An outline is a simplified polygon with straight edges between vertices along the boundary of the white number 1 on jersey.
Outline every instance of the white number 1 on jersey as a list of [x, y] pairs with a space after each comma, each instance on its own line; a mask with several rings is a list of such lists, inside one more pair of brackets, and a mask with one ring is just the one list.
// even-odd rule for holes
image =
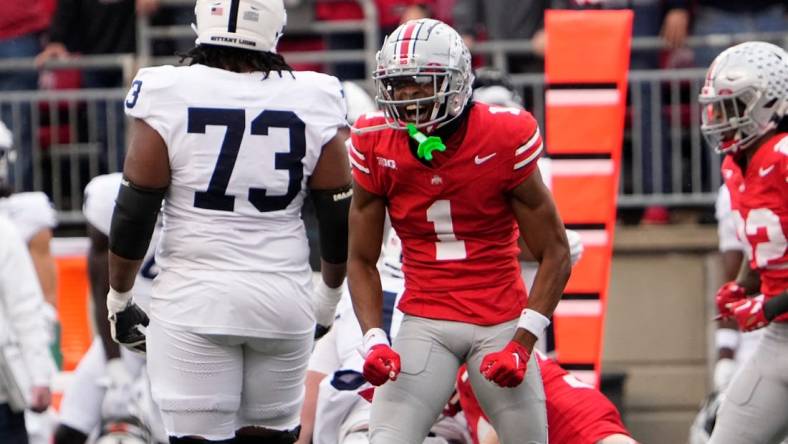
[[467, 258], [465, 242], [456, 238], [451, 217], [451, 206], [449, 200], [436, 200], [427, 210], [427, 220], [433, 223], [435, 232], [438, 238], [436, 245], [436, 260], [458, 260]]

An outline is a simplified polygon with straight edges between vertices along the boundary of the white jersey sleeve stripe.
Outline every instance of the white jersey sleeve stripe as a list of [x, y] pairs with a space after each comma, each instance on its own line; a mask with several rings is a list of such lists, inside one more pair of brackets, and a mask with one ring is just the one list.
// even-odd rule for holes
[[350, 159], [351, 165], [356, 168], [362, 172], [366, 174], [370, 174], [370, 173], [369, 169], [363, 166], [359, 163], [351, 156]]
[[539, 156], [543, 149], [542, 144], [540, 144], [537, 149], [536, 149], [527, 157], [523, 160], [514, 164], [514, 170], [517, 170], [527, 165]]
[[541, 141], [540, 132], [537, 127], [535, 132], [527, 142], [516, 150], [515, 155], [517, 156], [522, 154], [529, 150], [532, 147]]
[[365, 156], [355, 148], [355, 147], [350, 139], [348, 139], [346, 143], [348, 148], [350, 152], [361, 160], [365, 160]]

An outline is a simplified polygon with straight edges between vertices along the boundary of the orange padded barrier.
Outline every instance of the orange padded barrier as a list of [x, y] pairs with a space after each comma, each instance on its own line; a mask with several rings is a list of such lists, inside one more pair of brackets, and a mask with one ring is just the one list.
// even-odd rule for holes
[[609, 245], [601, 246], [590, 246], [586, 245], [584, 248], [583, 256], [573, 268], [570, 278], [565, 289], [565, 293], [597, 293], [602, 288], [606, 287], [608, 279], [611, 253]]
[[585, 248], [584, 256], [574, 268], [565, 292], [581, 299], [562, 300], [553, 316], [556, 351], [559, 362], [595, 370], [597, 385], [599, 380], [605, 307], [608, 292], [625, 112], [632, 19], [632, 11], [571, 11], [547, 10], [545, 18], [547, 41], [545, 63], [547, 84], [546, 98], [546, 136], [548, 151], [555, 157], [552, 163], [552, 189], [561, 217], [569, 227], [579, 228]]
[[[624, 122], [624, 107], [617, 105], [602, 105], [598, 106], [582, 105], [551, 105], [548, 98], [546, 123], [547, 145], [552, 155], [567, 154], [610, 154], [621, 149], [621, 138]], [[561, 90], [561, 94], [587, 94], [588, 90]]]
[[58, 303], [58, 312], [61, 329], [61, 350], [63, 357], [63, 370], [73, 370], [89, 347], [92, 340], [92, 335], [89, 318], [89, 287], [86, 258], [82, 256], [56, 257], [58, 276], [58, 287], [57, 291]]
[[556, 314], [553, 318], [556, 348], [556, 358], [560, 363], [571, 364], [578, 364], [595, 363], [601, 346], [602, 328], [602, 317], [597, 315], [588, 316], [580, 315], [564, 316]]
[[631, 38], [632, 10], [586, 11], [547, 10], [545, 14], [545, 26], [548, 37], [546, 44], [545, 69], [548, 83], [607, 83], [625, 80], [629, 64], [629, 57]]
[[581, 175], [571, 177], [567, 176], [553, 176], [553, 194], [560, 214], [565, 224], [603, 224], [609, 222], [611, 209], [614, 205], [616, 181], [612, 174], [603, 176], [593, 175], [589, 176]]

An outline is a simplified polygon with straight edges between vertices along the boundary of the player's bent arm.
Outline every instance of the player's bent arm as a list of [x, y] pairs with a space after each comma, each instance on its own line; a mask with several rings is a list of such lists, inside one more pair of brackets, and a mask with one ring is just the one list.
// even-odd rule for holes
[[[551, 316], [560, 299], [571, 270], [570, 252], [565, 230], [551, 195], [542, 181], [538, 171], [534, 171], [531, 175], [511, 191], [510, 202], [522, 236], [534, 257], [540, 263], [528, 301], [528, 308], [547, 318]], [[536, 340], [534, 332], [519, 327], [514, 338], [531, 350]]]
[[340, 368], [341, 362], [337, 352], [337, 329], [334, 328], [316, 342], [310, 359], [305, 381], [305, 393], [301, 413], [301, 431], [297, 443], [308, 444], [312, 441], [314, 431], [319, 393], [319, 386], [323, 379]]
[[170, 183], [170, 168], [167, 147], [160, 134], [141, 119], [135, 119], [132, 128], [132, 139], [124, 163], [123, 178], [113, 214], [109, 239], [109, 279], [110, 287], [120, 293], [128, 292], [132, 288], [135, 278], [150, 242], [164, 195]]
[[339, 288], [345, 279], [346, 271], [348, 236], [348, 216], [352, 192], [352, 181], [345, 142], [348, 136], [348, 130], [343, 128], [322, 148], [322, 152], [308, 184], [317, 215], [320, 235], [321, 263], [321, 272], [324, 283], [331, 288]]
[[783, 314], [788, 313], [788, 290], [783, 292], [779, 295], [774, 297], [767, 301], [764, 305], [764, 315], [767, 320], [770, 321]]
[[87, 257], [89, 278], [92, 298], [95, 324], [104, 348], [105, 354], [108, 360], [120, 357], [120, 346], [112, 340], [108, 318], [108, 311], [106, 305], [106, 297], [109, 290], [109, 271], [108, 267], [109, 245], [109, 237], [88, 222], [87, 232], [90, 243]]
[[356, 183], [353, 188], [354, 194], [350, 207], [349, 232], [348, 282], [354, 311], [364, 334], [371, 328], [380, 328], [382, 324], [382, 312], [383, 298], [379, 272], [376, 266], [381, 251], [385, 214], [386, 210], [384, 197], [373, 194]]
[[34, 265], [36, 273], [42, 289], [46, 302], [53, 306], [57, 306], [57, 278], [56, 265], [50, 249], [50, 244], [53, 234], [51, 228], [44, 228], [35, 234], [28, 243], [28, 249]]
[[327, 375], [323, 373], [311, 370], [307, 370], [305, 381], [305, 391], [301, 414], [301, 422], [300, 420], [301, 429], [298, 441], [294, 444], [311, 444], [314, 431], [315, 421], [319, 390], [319, 386], [322, 381]]
[[758, 271], [750, 268], [748, 260], [743, 260], [737, 277], [736, 278], [736, 283], [740, 286], [744, 288], [747, 295], [758, 293], [760, 290], [760, 276]]

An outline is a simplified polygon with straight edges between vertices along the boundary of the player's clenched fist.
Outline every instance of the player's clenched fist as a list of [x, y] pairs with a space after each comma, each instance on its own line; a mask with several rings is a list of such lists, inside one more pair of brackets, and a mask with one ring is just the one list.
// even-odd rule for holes
[[483, 358], [480, 369], [481, 374], [487, 379], [502, 387], [516, 387], [523, 381], [526, 371], [528, 361], [530, 357], [530, 353], [523, 345], [516, 341], [512, 340], [501, 351], [490, 353]]
[[744, 288], [738, 285], [734, 280], [723, 285], [718, 291], [715, 297], [715, 301], [717, 306], [719, 315], [723, 318], [729, 318], [733, 316], [732, 311], [728, 308], [728, 304], [739, 301], [745, 298], [746, 296]]
[[732, 314], [732, 316], [736, 321], [740, 330], [744, 332], [748, 332], [765, 327], [769, 323], [764, 311], [764, 296], [760, 295], [752, 298], [747, 298], [730, 303], [726, 306]]
[[367, 381], [376, 386], [380, 386], [389, 380], [396, 380], [401, 368], [399, 354], [390, 347], [388, 341], [386, 334], [382, 329], [374, 328], [367, 331], [364, 337], [364, 354], [365, 360], [363, 368], [363, 375]]

